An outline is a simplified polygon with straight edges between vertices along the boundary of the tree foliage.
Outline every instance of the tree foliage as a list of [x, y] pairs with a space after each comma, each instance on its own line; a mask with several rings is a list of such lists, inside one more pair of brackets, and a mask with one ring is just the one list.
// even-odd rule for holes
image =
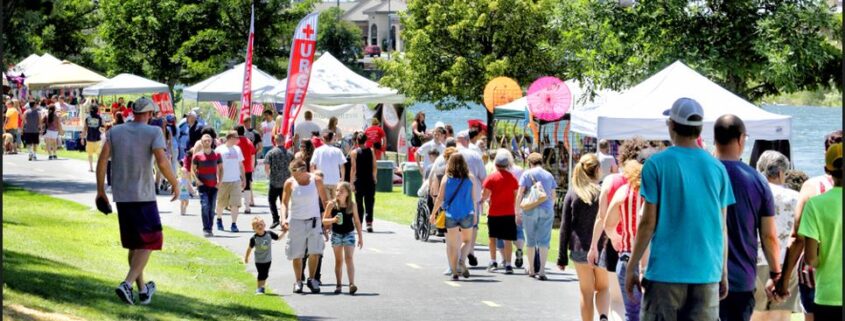
[[353, 23], [342, 19], [343, 11], [338, 8], [330, 8], [320, 13], [319, 19], [318, 42], [318, 50], [328, 52], [347, 66], [355, 70], [359, 69], [357, 62], [358, 58], [362, 55], [361, 29]]
[[[408, 9], [401, 17], [406, 51], [404, 55], [395, 55], [392, 60], [378, 63], [385, 73], [381, 83], [398, 89], [406, 95], [422, 101], [457, 102], [468, 101], [481, 103], [484, 86], [489, 80], [498, 76], [514, 77], [520, 84], [526, 84], [545, 74], [557, 74], [562, 70], [553, 56], [549, 55], [552, 49], [549, 39], [555, 32], [546, 27], [551, 17], [546, 3], [529, 0], [420, 0], [408, 2]], [[455, 103], [446, 103], [443, 107], [455, 107]]]
[[[164, 0], [158, 1], [136, 0], [100, 0], [100, 8], [104, 18], [99, 33], [106, 45], [98, 53], [99, 62], [108, 67], [109, 73], [128, 72], [143, 74], [168, 83], [171, 87], [178, 82], [189, 83], [198, 81], [244, 60], [250, 20], [250, 0]], [[311, 10], [312, 2], [300, 3], [293, 7], [285, 0], [255, 1], [255, 27], [254, 64], [269, 73], [276, 75], [284, 74], [293, 29], [298, 21]]]
[[66, 59], [84, 65], [91, 65], [93, 61], [93, 55], [91, 48], [98, 23], [96, 7], [91, 0], [10, 0], [3, 2], [3, 32], [1, 40], [4, 44], [3, 57], [5, 61], [14, 63], [18, 61], [32, 53], [49, 53], [61, 59]]
[[842, 17], [835, 17], [824, 0], [643, 0], [628, 8], [618, 6], [618, 1], [598, 0], [532, 0], [450, 1], [418, 0], [411, 3], [402, 18], [406, 54], [378, 65], [386, 72], [382, 82], [417, 100], [437, 101], [447, 98], [479, 102], [486, 82], [497, 76], [513, 77], [525, 87], [540, 76], [549, 75], [580, 80], [591, 89], [598, 87], [620, 90], [635, 84], [679, 59], [731, 91], [754, 102], [767, 95], [828, 87], [841, 81], [841, 40], [837, 37]]

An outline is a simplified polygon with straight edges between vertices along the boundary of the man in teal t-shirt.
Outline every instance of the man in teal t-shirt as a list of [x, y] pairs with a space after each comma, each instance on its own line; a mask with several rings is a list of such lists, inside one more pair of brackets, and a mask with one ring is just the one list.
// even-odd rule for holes
[[695, 143], [703, 127], [703, 109], [697, 101], [687, 98], [680, 98], [665, 114], [671, 117], [667, 122], [674, 146], [649, 158], [643, 167], [640, 193], [646, 202], [636, 237], [635, 246], [627, 268], [625, 289], [631, 296], [633, 287], [640, 284], [639, 276], [633, 274], [646, 249], [650, 244], [650, 256], [642, 285], [645, 289], [641, 314], [645, 320], [716, 320], [719, 316], [719, 298], [727, 293], [727, 274], [725, 262], [727, 252], [725, 222], [726, 207], [734, 203], [734, 196], [725, 166]]
[[826, 172], [833, 177], [834, 188], [821, 195], [809, 199], [805, 205], [797, 233], [805, 238], [805, 260], [816, 268], [815, 279], [816, 288], [815, 297], [816, 309], [814, 313], [815, 320], [842, 320], [842, 269], [843, 265], [842, 246], [842, 192], [843, 144], [839, 143], [831, 146], [826, 153]]

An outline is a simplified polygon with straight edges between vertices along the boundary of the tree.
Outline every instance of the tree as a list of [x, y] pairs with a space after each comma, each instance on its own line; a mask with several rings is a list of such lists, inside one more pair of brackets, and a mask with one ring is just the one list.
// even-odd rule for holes
[[354, 70], [360, 69], [357, 62], [362, 53], [361, 29], [351, 22], [340, 19], [344, 12], [338, 8], [330, 8], [320, 13], [319, 21], [318, 40], [318, 50], [329, 52], [348, 67]]
[[49, 53], [62, 59], [66, 59], [84, 65], [92, 66], [93, 60], [92, 47], [97, 25], [97, 17], [96, 6], [89, 0], [41, 0], [27, 1], [16, 0], [3, 2], [3, 31], [2, 40], [4, 44], [3, 60], [14, 63], [32, 53]]
[[[106, 44], [98, 53], [99, 61], [108, 67], [109, 73], [126, 72], [138, 73], [167, 83], [171, 88], [178, 82], [188, 83], [198, 81], [245, 59], [246, 44], [249, 25], [251, 0], [165, 0], [157, 1], [135, 0], [100, 0], [100, 6], [103, 16], [100, 35]], [[290, 40], [296, 23], [311, 9], [312, 2], [306, 1], [293, 6], [286, 0], [255, 1], [255, 29], [254, 64], [274, 75], [284, 74], [289, 53]]]
[[394, 55], [390, 61], [379, 62], [378, 66], [385, 72], [381, 82], [416, 100], [442, 102], [439, 108], [453, 108], [466, 101], [481, 102], [484, 87], [489, 80], [498, 76], [509, 76], [525, 86], [542, 75], [560, 75], [564, 69], [549, 53], [553, 50], [549, 41], [556, 31], [546, 28], [551, 17], [548, 13], [550, 9], [546, 1], [518, 0], [451, 0], [447, 1], [420, 0], [408, 2], [408, 10], [400, 16], [403, 27], [402, 36], [405, 41], [406, 51], [404, 55]]
[[577, 66], [578, 74], [595, 82], [603, 87], [622, 89], [635, 84], [677, 60], [681, 60], [732, 92], [751, 101], [756, 101], [767, 95], [828, 87], [841, 82], [840, 64], [842, 57], [840, 40], [830, 36], [832, 30], [840, 26], [824, 0], [737, 0], [733, 1], [705, 0], [691, 1], [687, 0], [641, 1], [631, 8], [622, 8], [609, 1], [579, 0], [558, 2], [554, 11], [555, 16], [565, 23], [565, 28], [560, 28], [560, 39], [556, 54], [567, 66]]

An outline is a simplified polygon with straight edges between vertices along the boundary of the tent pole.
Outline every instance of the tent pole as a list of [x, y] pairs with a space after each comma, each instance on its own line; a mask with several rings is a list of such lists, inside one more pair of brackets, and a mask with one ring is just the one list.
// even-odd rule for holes
[[568, 190], [572, 188], [572, 155], [574, 148], [572, 142], [572, 136], [574, 135], [571, 130], [568, 135], [566, 135], [569, 140], [569, 171], [570, 172], [566, 173], [569, 177], [570, 178], [566, 180], [567, 185], [566, 188]]

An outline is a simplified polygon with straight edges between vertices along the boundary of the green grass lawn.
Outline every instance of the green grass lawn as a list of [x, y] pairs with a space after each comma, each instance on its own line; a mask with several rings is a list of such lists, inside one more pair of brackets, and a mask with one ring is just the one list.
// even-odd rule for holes
[[116, 215], [105, 216], [78, 204], [26, 191], [16, 187], [5, 185], [3, 193], [3, 220], [4, 320], [43, 320], [38, 315], [44, 313], [59, 315], [60, 319], [123, 320], [295, 320], [292, 309], [276, 295], [257, 296], [253, 294], [255, 283], [254, 276], [247, 272], [236, 255], [203, 239], [184, 232], [166, 228], [164, 251], [154, 253], [146, 271], [147, 279], [156, 281], [159, 289], [150, 306], [128, 306], [119, 301], [113, 290], [127, 273], [126, 250], [121, 248]]

